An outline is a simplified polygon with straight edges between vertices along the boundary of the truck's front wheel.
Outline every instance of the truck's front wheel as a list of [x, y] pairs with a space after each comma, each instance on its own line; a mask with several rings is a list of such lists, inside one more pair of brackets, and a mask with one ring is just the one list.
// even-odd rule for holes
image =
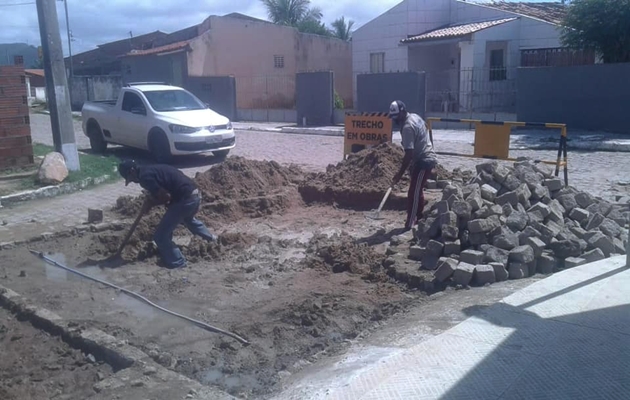
[[90, 122], [88, 126], [88, 136], [90, 141], [90, 145], [92, 152], [97, 154], [101, 154], [105, 152], [107, 148], [107, 143], [104, 139], [102, 132], [98, 123], [94, 122]]

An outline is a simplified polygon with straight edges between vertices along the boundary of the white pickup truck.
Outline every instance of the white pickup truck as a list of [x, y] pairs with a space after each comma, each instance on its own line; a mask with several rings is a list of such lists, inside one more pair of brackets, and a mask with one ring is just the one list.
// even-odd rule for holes
[[216, 156], [224, 158], [235, 145], [235, 134], [229, 119], [215, 112], [191, 93], [182, 88], [159, 83], [129, 83], [123, 87], [117, 101], [106, 101], [86, 102], [82, 109], [83, 131], [90, 140], [91, 147], [94, 152], [101, 153], [105, 151], [109, 143], [148, 150], [158, 162], [169, 162], [174, 155], [181, 155], [211, 152]]

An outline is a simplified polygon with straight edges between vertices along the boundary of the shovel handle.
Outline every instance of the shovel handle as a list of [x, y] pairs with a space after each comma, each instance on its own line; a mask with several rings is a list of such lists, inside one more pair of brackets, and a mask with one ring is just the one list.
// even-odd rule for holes
[[387, 191], [381, 202], [377, 211], [379, 214], [382, 209], [392, 190], [392, 187], [390, 186]]
[[125, 237], [121, 243], [121, 244], [116, 255], [120, 255], [127, 244], [132, 235], [137, 227], [140, 221], [144, 214], [143, 210], [141, 210], [136, 218], [133, 223]]

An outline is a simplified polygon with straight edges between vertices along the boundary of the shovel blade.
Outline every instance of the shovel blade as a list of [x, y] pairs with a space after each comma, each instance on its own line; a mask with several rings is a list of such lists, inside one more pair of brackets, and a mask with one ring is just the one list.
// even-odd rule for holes
[[374, 220], [381, 220], [385, 218], [381, 216], [379, 211], [373, 211], [365, 214], [366, 218]]

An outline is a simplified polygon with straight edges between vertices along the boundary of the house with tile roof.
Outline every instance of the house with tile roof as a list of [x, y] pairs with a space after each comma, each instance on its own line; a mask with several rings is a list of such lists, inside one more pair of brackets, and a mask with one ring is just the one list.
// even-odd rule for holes
[[516, 112], [516, 75], [518, 67], [582, 65], [595, 63], [595, 54], [564, 48], [560, 41], [560, 27], [567, 8], [563, 3], [501, 2], [473, 2], [461, 0], [405, 0], [353, 32], [353, 74], [405, 71], [422, 71], [426, 73], [427, 112]]
[[[350, 43], [339, 39], [298, 32], [296, 28], [279, 25], [238, 13], [232, 13], [224, 16], [211, 16], [199, 24], [156, 40], [151, 47], [132, 50], [120, 57], [122, 64], [122, 76], [124, 81], [162, 81], [186, 87], [186, 82], [199, 81], [191, 78], [220, 77], [233, 76], [236, 81], [236, 100], [238, 109], [293, 109], [295, 105], [295, 77], [297, 72], [314, 71], [333, 71], [335, 79], [335, 89], [347, 105], [352, 105], [352, 55]], [[205, 91], [212, 91], [210, 83], [195, 88], [187, 87], [203, 100]]]

